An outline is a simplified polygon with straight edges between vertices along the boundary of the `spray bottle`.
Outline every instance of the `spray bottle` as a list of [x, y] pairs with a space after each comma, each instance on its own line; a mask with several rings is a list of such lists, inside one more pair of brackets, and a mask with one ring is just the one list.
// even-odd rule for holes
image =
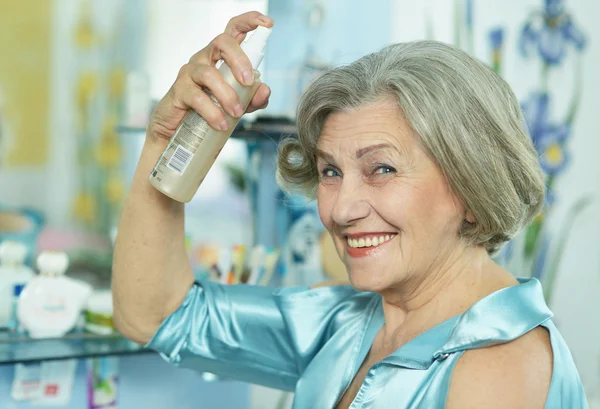
[[[156, 164], [149, 178], [151, 184], [162, 193], [179, 202], [186, 203], [192, 199], [240, 119], [232, 117], [223, 111], [228, 124], [228, 129], [224, 131], [215, 130], [195, 111], [189, 110]], [[260, 74], [256, 69], [260, 64], [264, 56], [264, 48], [272, 29], [260, 26], [240, 45], [248, 57], [254, 70], [254, 83], [250, 86], [240, 84], [235, 78], [229, 66], [223, 62], [219, 70], [228, 84], [232, 86], [239, 98], [242, 107], [246, 110], [260, 85]], [[209, 94], [216, 106], [220, 107], [219, 102], [213, 96]]]

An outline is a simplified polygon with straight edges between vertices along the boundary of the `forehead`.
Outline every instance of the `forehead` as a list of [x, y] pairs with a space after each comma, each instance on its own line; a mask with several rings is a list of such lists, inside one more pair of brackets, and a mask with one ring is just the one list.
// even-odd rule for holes
[[326, 150], [343, 148], [353, 150], [377, 143], [385, 143], [400, 147], [410, 144], [414, 138], [412, 130], [408, 122], [406, 121], [396, 103], [389, 100], [383, 100], [363, 105], [355, 109], [331, 113], [324, 122], [317, 144], [319, 150]]

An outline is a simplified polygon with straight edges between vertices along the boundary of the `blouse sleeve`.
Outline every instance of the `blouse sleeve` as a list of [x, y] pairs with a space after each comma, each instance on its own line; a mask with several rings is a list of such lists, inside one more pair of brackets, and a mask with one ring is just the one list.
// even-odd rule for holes
[[218, 376], [253, 383], [284, 390], [293, 390], [303, 370], [328, 339], [346, 322], [348, 317], [361, 314], [361, 307], [351, 300], [358, 294], [351, 286], [323, 287], [311, 290], [307, 288], [292, 288], [278, 289], [266, 287], [245, 285], [224, 285], [213, 282], [201, 281], [194, 284], [180, 307], [165, 319], [146, 347], [155, 350], [168, 361], [179, 366], [212, 373]]

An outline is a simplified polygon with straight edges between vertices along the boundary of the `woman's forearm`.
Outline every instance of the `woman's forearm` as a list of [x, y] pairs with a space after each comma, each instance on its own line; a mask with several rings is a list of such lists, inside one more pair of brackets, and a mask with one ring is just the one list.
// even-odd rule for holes
[[113, 267], [113, 283], [114, 315], [115, 323], [119, 331], [136, 342], [146, 343], [154, 333], [164, 318], [177, 308], [183, 300], [194, 279], [185, 248], [184, 219], [184, 205], [167, 197], [152, 187], [148, 180], [148, 176], [165, 146], [165, 142], [148, 139], [143, 149], [123, 211], [119, 225], [115, 247]]
[[[221, 129], [226, 119], [225, 112], [232, 116], [239, 115], [241, 106], [237, 93], [214, 66], [221, 57], [231, 69], [240, 85], [249, 83], [244, 74], [251, 74], [253, 69], [252, 63], [239, 44], [245, 34], [261, 26], [272, 27], [273, 21], [257, 12], [248, 12], [231, 19], [224, 32], [192, 57], [180, 70], [175, 82], [156, 106], [148, 124], [148, 135], [121, 217], [116, 241], [113, 268], [113, 290], [114, 318], [117, 329], [127, 337], [139, 343], [148, 342], [165, 318], [179, 307], [193, 284], [194, 276], [185, 247], [184, 220], [184, 206], [160, 193], [149, 183], [149, 175], [164, 149], [189, 110], [193, 109], [215, 129]], [[270, 89], [264, 84], [260, 84], [248, 109], [252, 111], [267, 106]], [[220, 103], [216, 104], [207, 95], [207, 88]]]

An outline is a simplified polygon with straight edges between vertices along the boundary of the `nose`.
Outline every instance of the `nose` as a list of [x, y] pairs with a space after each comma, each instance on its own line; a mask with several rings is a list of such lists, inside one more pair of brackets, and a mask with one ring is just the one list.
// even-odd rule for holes
[[365, 189], [361, 188], [362, 183], [353, 181], [346, 177], [341, 185], [332, 210], [332, 217], [334, 222], [341, 226], [351, 226], [368, 217], [371, 210], [369, 203], [365, 197]]

